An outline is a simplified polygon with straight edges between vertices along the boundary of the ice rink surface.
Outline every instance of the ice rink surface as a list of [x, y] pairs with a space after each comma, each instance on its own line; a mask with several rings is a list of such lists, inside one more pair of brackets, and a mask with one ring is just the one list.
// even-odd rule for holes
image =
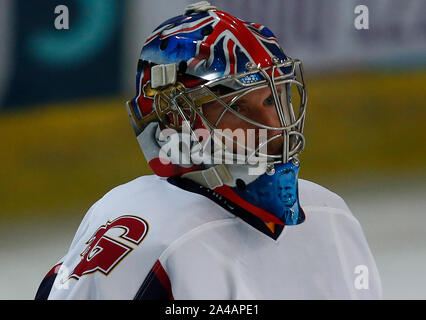
[[[385, 299], [426, 299], [426, 184], [411, 184], [403, 190], [388, 185], [381, 191], [364, 190], [348, 191], [341, 193], [354, 214], [360, 222], [376, 261], [381, 276], [383, 291]], [[41, 280], [47, 272], [61, 257], [66, 251], [82, 218], [83, 213], [78, 213], [72, 219], [64, 220], [39, 220], [31, 222], [2, 225], [0, 229], [0, 299], [33, 299], [36, 291]]]

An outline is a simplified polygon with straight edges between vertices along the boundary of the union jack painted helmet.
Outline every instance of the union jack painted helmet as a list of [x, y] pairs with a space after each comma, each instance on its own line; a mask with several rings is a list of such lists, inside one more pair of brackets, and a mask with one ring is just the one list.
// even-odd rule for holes
[[[185, 164], [170, 163], [166, 164], [161, 160], [153, 139], [158, 143], [158, 130], [167, 128], [182, 131], [186, 125], [192, 135], [196, 129], [203, 128], [214, 131], [225, 112], [230, 112], [254, 126], [277, 132], [271, 139], [281, 138], [283, 142], [283, 154], [266, 154], [268, 165], [297, 161], [298, 154], [303, 150], [305, 143], [303, 132], [306, 103], [307, 99], [301, 62], [286, 55], [272, 32], [266, 26], [241, 20], [212, 6], [204, 1], [187, 7], [183, 15], [179, 15], [164, 22], [154, 30], [145, 42], [139, 60], [136, 79], [136, 96], [127, 105], [130, 118], [145, 156], [154, 172], [160, 176], [170, 177], [205, 168], [202, 164], [189, 163]], [[281, 126], [272, 127], [247, 118], [234, 108], [235, 102], [243, 96], [256, 90], [270, 87]], [[203, 115], [203, 105], [212, 101], [219, 101], [223, 109], [221, 116], [214, 124]], [[246, 159], [254, 154], [261, 154], [259, 146], [251, 153], [247, 151]], [[280, 86], [285, 90], [276, 90]]]

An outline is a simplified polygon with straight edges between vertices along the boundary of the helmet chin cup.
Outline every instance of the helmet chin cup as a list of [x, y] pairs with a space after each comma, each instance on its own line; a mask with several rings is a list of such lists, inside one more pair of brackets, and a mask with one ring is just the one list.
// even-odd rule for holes
[[300, 207], [298, 191], [298, 178], [299, 164], [295, 161], [291, 161], [283, 164], [278, 164], [274, 166], [274, 174], [269, 174], [265, 173], [252, 182], [248, 184], [237, 183], [237, 186], [233, 188], [238, 195], [245, 200], [271, 213], [281, 220], [286, 225], [296, 225], [302, 223], [305, 219], [305, 215], [302, 208]]

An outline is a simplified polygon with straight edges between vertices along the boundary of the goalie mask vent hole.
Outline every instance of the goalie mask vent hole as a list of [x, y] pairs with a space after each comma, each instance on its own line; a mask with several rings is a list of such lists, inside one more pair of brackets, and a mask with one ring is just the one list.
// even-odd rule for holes
[[201, 33], [202, 33], [203, 36], [207, 36], [211, 34], [213, 31], [213, 27], [210, 25], [207, 26], [203, 28]]
[[246, 189], [246, 185], [244, 181], [242, 179], [238, 179], [236, 180], [236, 184], [237, 188], [241, 191], [244, 191]]
[[160, 44], [160, 48], [161, 50], [165, 50], [167, 47], [169, 42], [169, 38], [165, 38], [167, 39], [162, 40]]
[[179, 73], [184, 74], [185, 74], [185, 73], [187, 69], [187, 62], [185, 61], [181, 61], [179, 64], [178, 69]]

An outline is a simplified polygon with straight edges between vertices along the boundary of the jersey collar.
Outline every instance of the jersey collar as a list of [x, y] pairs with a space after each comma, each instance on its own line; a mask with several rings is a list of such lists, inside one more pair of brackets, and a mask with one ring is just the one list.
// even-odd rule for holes
[[[194, 182], [189, 179], [176, 176], [167, 178], [168, 182], [184, 190], [202, 195], [208, 198], [232, 214], [238, 217], [259, 231], [276, 241], [285, 227], [284, 223], [275, 216], [261, 208], [254, 205], [246, 201], [233, 191], [231, 187], [225, 185], [212, 190]], [[272, 222], [275, 227], [271, 230], [266, 223], [270, 224]]]

